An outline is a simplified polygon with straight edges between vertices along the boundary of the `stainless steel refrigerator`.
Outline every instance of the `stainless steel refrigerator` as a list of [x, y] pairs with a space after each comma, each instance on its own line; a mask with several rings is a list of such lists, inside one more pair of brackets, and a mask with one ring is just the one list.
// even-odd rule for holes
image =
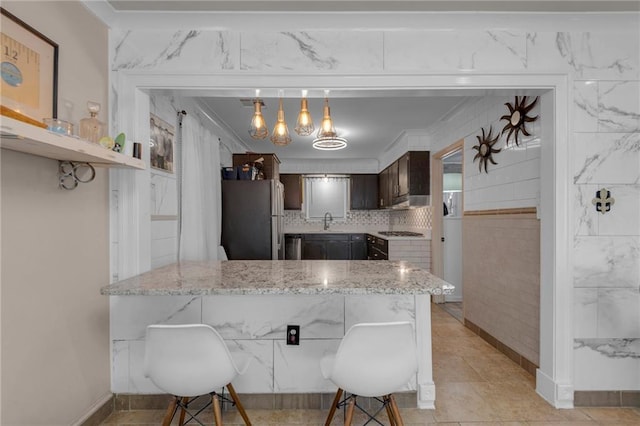
[[284, 259], [283, 206], [283, 186], [278, 180], [222, 180], [222, 226], [221, 241], [229, 260], [251, 260]]

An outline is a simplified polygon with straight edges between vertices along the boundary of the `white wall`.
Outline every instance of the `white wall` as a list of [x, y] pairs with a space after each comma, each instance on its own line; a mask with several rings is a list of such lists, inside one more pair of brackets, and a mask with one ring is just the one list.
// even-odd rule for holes
[[[560, 133], [558, 153], [566, 153], [575, 160], [574, 179], [553, 183], [553, 191], [571, 187], [576, 200], [568, 218], [554, 218], [556, 235], [565, 235], [568, 223], [575, 224], [591, 212], [589, 184], [619, 185], [615, 193], [627, 194], [631, 203], [617, 204], [611, 217], [619, 221], [618, 235], [612, 236], [591, 228], [589, 239], [580, 237], [569, 242], [569, 262], [575, 259], [577, 267], [565, 279], [562, 272], [552, 291], [587, 282], [589, 275], [597, 274], [603, 278], [597, 283], [599, 301], [615, 324], [634, 324], [625, 333], [625, 337], [636, 344], [640, 338], [640, 327], [630, 315], [615, 317], [615, 308], [624, 306], [620, 298], [610, 298], [607, 291], [624, 283], [629, 297], [624, 301], [638, 312], [640, 280], [640, 226], [633, 214], [637, 205], [640, 155], [637, 117], [640, 113], [637, 96], [640, 77], [639, 32], [637, 16], [627, 14], [571, 16], [523, 15], [444, 16], [439, 15], [411, 15], [401, 27], [394, 28], [373, 17], [350, 16], [348, 24], [325, 31], [317, 30], [317, 21], [289, 20], [280, 28], [249, 29], [247, 16], [235, 31], [233, 24], [224, 30], [212, 30], [210, 26], [195, 24], [191, 27], [198, 30], [187, 39], [188, 21], [179, 21], [181, 30], [145, 23], [144, 28], [127, 25], [114, 31], [112, 42], [112, 65], [116, 75], [171, 72], [179, 74], [182, 81], [191, 73], [194, 81], [216, 85], [217, 74], [251, 77], [254, 82], [257, 74], [267, 82], [294, 73], [327, 76], [339, 88], [350, 84], [342, 76], [407, 76], [407, 82], [416, 76], [456, 75], [462, 87], [470, 75], [499, 76], [510, 75], [503, 83], [518, 88], [517, 75], [564, 78], [569, 82], [568, 99], [557, 100], [559, 106], [568, 100], [569, 107], [559, 112], [571, 121], [554, 124], [568, 129], [568, 140]], [[603, 330], [601, 336], [575, 340], [577, 389], [605, 386], [609, 389], [628, 389], [626, 380], [630, 356], [635, 370], [640, 370], [640, 359], [634, 345], [621, 346], [620, 355], [612, 356], [607, 352], [607, 344], [618, 344], [618, 337]], [[573, 383], [572, 375], [564, 367], [572, 364], [572, 356], [562, 356], [562, 371], [555, 388], [560, 400], [569, 401]], [[573, 338], [570, 326], [559, 326], [551, 346], [562, 351], [572, 343], [562, 338], [566, 332]], [[468, 132], [451, 138], [431, 140], [433, 152], [479, 128], [472, 125]], [[592, 375], [594, 367], [581, 360], [597, 359], [596, 368], [604, 368], [611, 379], [606, 381]], [[504, 166], [527, 163], [527, 157], [518, 159], [515, 153], [504, 153]], [[555, 300], [562, 305], [554, 312], [571, 312], [572, 296]], [[485, 123], [493, 121], [505, 112], [487, 109]], [[501, 202], [499, 189], [486, 187], [492, 202]], [[209, 45], [211, 54], [202, 60], [202, 43]], [[530, 190], [522, 202], [528, 204], [535, 198]], [[559, 247], [550, 242], [543, 252]], [[564, 166], [547, 165], [552, 170], [561, 170]], [[172, 47], [182, 42], [179, 54]], [[620, 219], [629, 217], [632, 221], [624, 224]], [[201, 76], [205, 72], [213, 73], [210, 78]], [[559, 200], [552, 193], [545, 198]], [[313, 29], [304, 31], [305, 24]]]
[[[98, 168], [95, 180], [72, 191], [57, 188], [58, 161], [2, 150], [1, 166], [2, 296], [1, 326], [2, 330], [2, 410], [0, 423], [4, 425], [69, 425], [77, 421], [110, 396], [109, 299], [100, 295], [99, 288], [109, 283], [109, 230], [108, 171]], [[59, 44], [59, 116], [78, 125], [80, 119], [88, 116], [86, 100], [101, 102], [103, 111], [98, 117], [106, 122], [108, 77], [107, 28], [77, 2], [21, 2], [3, 1], [2, 6]]]

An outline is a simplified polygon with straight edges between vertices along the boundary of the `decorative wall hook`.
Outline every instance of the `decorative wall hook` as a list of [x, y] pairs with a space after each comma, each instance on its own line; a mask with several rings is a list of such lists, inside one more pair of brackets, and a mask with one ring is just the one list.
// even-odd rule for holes
[[597, 211], [603, 214], [611, 210], [611, 206], [615, 203], [615, 199], [611, 195], [610, 191], [603, 187], [603, 188], [596, 192], [596, 198], [593, 199], [592, 202], [595, 206]]
[[68, 161], [59, 161], [59, 187], [66, 190], [74, 190], [78, 185], [78, 183], [87, 183], [93, 181], [96, 175], [94, 167], [91, 164], [84, 162], [77, 163]]

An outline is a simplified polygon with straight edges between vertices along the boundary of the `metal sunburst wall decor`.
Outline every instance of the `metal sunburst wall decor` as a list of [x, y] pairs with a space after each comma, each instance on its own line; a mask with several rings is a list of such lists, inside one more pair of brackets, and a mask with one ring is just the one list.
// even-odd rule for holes
[[473, 159], [474, 163], [479, 158], [479, 169], [480, 173], [484, 164], [485, 173], [488, 173], [487, 164], [489, 161], [495, 165], [499, 164], [492, 158], [492, 154], [498, 153], [502, 150], [493, 148], [493, 147], [497, 142], [500, 135], [496, 135], [492, 140], [492, 125], [490, 127], [488, 135], [485, 135], [485, 129], [482, 127], [482, 137], [476, 136], [479, 142], [477, 145], [471, 148], [478, 151]]
[[535, 106], [539, 97], [537, 97], [528, 105], [526, 104], [527, 96], [523, 96], [519, 101], [519, 96], [515, 96], [515, 100], [513, 104], [505, 103], [509, 110], [509, 114], [504, 115], [499, 119], [508, 121], [502, 130], [502, 134], [508, 131], [506, 139], [507, 146], [511, 137], [513, 134], [516, 146], [519, 146], [519, 142], [518, 137], [520, 132], [521, 133], [526, 136], [530, 136], [530, 134], [526, 128], [526, 123], [533, 122], [537, 120], [539, 116], [531, 117], [527, 115]]

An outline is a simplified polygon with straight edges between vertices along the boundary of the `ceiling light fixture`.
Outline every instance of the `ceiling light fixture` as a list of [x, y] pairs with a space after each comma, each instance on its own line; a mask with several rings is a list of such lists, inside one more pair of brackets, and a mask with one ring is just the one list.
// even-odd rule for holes
[[330, 109], [328, 99], [328, 91], [325, 91], [325, 96], [322, 122], [316, 137], [313, 142], [313, 148], [320, 150], [337, 150], [345, 148], [347, 145], [346, 139], [339, 137], [334, 127], [333, 121], [330, 115]]
[[312, 134], [315, 128], [312, 118], [308, 110], [307, 101], [307, 90], [302, 90], [301, 108], [298, 116], [295, 131], [298, 135], [303, 136], [308, 136]]
[[268, 129], [266, 123], [262, 114], [261, 109], [264, 104], [262, 100], [259, 98], [259, 94], [260, 90], [258, 88], [256, 91], [256, 96], [253, 101], [254, 107], [254, 113], [251, 122], [249, 132], [250, 136], [254, 139], [265, 139], [268, 135]]
[[282, 92], [280, 92], [279, 105], [276, 124], [275, 125], [270, 139], [274, 145], [281, 146], [286, 146], [291, 143], [291, 138], [289, 134], [288, 127], [285, 121], [284, 111], [283, 109]]

